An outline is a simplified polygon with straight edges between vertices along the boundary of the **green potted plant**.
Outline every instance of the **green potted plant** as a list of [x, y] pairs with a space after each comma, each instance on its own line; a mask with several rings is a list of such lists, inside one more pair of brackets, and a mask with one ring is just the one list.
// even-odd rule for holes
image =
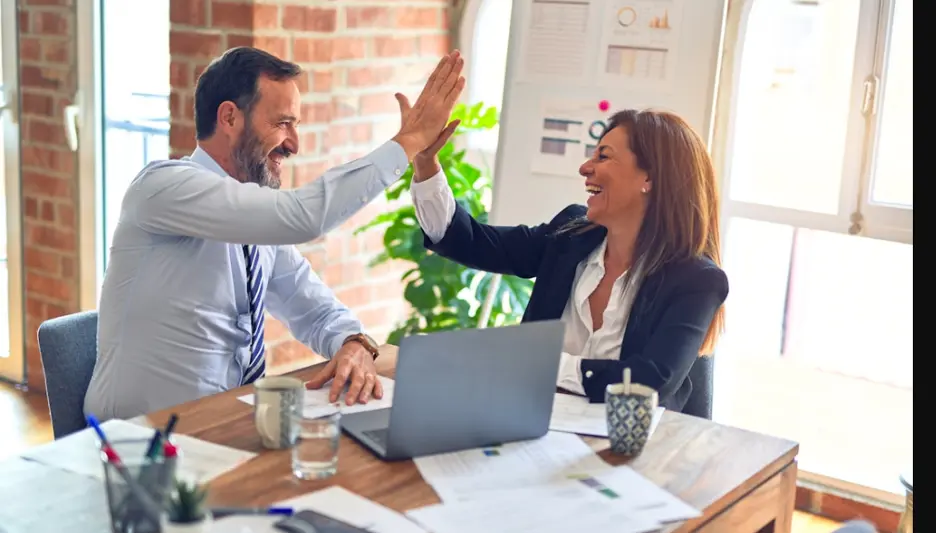
[[[413, 264], [401, 277], [405, 283], [404, 296], [411, 306], [410, 314], [388, 337], [388, 343], [397, 345], [405, 335], [477, 327], [482, 314], [481, 309], [491, 287], [494, 275], [459, 265], [425, 249], [421, 230], [408, 195], [413, 171], [410, 167], [400, 180], [387, 189], [386, 196], [391, 205], [401, 206], [375, 218], [354, 232], [359, 233], [374, 227], [384, 227], [384, 250], [372, 260], [371, 267], [392, 260], [403, 260]], [[497, 109], [478, 103], [470, 106], [460, 104], [453, 110], [452, 119], [460, 119], [460, 126], [448, 143], [440, 150], [439, 159], [457, 202], [480, 222], [487, 222], [492, 183], [491, 170], [486, 166], [480, 167], [466, 159], [466, 151], [456, 148], [457, 138], [471, 131], [489, 130], [498, 124]], [[533, 281], [512, 276], [504, 276], [496, 288], [487, 324], [494, 326], [514, 324], [520, 321], [532, 290]]]
[[174, 488], [168, 500], [165, 517], [162, 527], [162, 532], [203, 532], [211, 522], [211, 515], [205, 504], [208, 489], [203, 486], [177, 479], [174, 484]]

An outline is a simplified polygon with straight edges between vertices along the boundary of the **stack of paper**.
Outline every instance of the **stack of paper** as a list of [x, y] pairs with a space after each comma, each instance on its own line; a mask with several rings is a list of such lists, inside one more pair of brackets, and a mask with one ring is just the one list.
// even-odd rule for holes
[[[342, 393], [339, 399], [342, 413], [352, 413], [382, 409], [391, 408], [394, 389], [394, 380], [379, 375], [378, 379], [383, 387], [383, 397], [379, 399], [372, 399], [365, 404], [357, 403], [348, 407], [345, 402], [345, 396], [347, 388]], [[306, 390], [304, 397], [304, 403], [303, 416], [313, 418], [325, 414], [325, 408], [329, 403], [330, 382], [319, 389]], [[239, 401], [252, 405], [254, 404], [254, 393], [238, 397]]]
[[[22, 454], [22, 458], [53, 467], [103, 480], [104, 474], [96, 435], [91, 427], [63, 438], [31, 449]], [[180, 451], [177, 473], [178, 478], [202, 482], [206, 482], [234, 468], [252, 458], [256, 454], [208, 442], [180, 434], [172, 434], [171, 439]], [[153, 429], [120, 420], [108, 420], [100, 426], [109, 440], [113, 442], [132, 439], [150, 439], [153, 435]]]
[[655, 530], [665, 523], [696, 517], [699, 512], [626, 466], [612, 467], [599, 458], [579, 437], [569, 433], [550, 432], [542, 439], [419, 458], [415, 462], [423, 477], [438, 493], [444, 503], [409, 511], [407, 515], [427, 529], [436, 532], [638, 532]]
[[[575, 395], [563, 394], [555, 394], [549, 429], [554, 431], [565, 432], [601, 437], [608, 437], [606, 405], [602, 403], [594, 404], [590, 403], [587, 398]], [[649, 435], [652, 436], [665, 410], [663, 407], [657, 407], [653, 415]]]

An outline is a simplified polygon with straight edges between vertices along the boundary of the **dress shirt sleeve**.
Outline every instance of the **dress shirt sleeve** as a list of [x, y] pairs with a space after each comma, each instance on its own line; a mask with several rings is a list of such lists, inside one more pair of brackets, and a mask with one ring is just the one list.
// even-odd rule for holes
[[312, 270], [310, 265], [295, 246], [279, 246], [277, 250], [274, 264], [267, 288], [265, 304], [271, 315], [285, 323], [295, 338], [325, 358], [332, 358], [347, 337], [363, 332], [363, 327], [354, 313], [338, 300], [333, 292]]
[[580, 364], [582, 357], [573, 355], [563, 352], [561, 355], [558, 375], [557, 386], [571, 392], [584, 396], [585, 392], [582, 383]]
[[331, 169], [318, 179], [300, 188], [288, 190], [277, 190], [251, 183], [243, 183], [196, 166], [164, 165], [142, 173], [128, 191], [124, 209], [142, 229], [155, 234], [186, 236], [236, 243], [266, 245], [298, 244], [316, 239], [339, 225], [375, 198], [388, 186], [397, 180], [407, 168], [408, 161], [404, 151], [395, 141], [389, 141], [365, 157]]
[[418, 222], [426, 235], [433, 243], [437, 243], [444, 237], [445, 233], [455, 214], [455, 200], [451, 189], [447, 181], [444, 171], [440, 170], [436, 175], [422, 182], [412, 181], [410, 190]]

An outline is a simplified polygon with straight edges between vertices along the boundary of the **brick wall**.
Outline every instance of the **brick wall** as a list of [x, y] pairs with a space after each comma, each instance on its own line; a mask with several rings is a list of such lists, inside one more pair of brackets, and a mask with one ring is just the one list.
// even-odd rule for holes
[[[228, 48], [243, 45], [255, 46], [300, 64], [306, 71], [299, 83], [303, 98], [300, 152], [283, 175], [283, 187], [296, 187], [315, 179], [327, 168], [362, 155], [392, 136], [399, 126], [398, 109], [392, 93], [400, 90], [414, 99], [425, 77], [448, 47], [446, 0], [291, 0], [271, 1], [171, 0], [171, 107], [170, 152], [177, 157], [194, 149], [193, 94], [194, 81], [208, 62]], [[405, 267], [399, 264], [370, 269], [367, 262], [383, 248], [380, 230], [354, 236], [352, 230], [389, 207], [378, 199], [341, 228], [317, 241], [299, 246], [316, 272], [359, 317], [372, 335], [381, 342], [406, 311], [399, 279]], [[290, 368], [316, 357], [290, 336], [284, 327], [271, 319], [267, 323], [266, 339], [273, 369]]]
[[36, 334], [39, 324], [46, 319], [78, 311], [77, 235], [76, 230], [77, 185], [76, 154], [69, 150], [63, 131], [63, 110], [72, 100], [76, 88], [75, 25], [75, 8], [71, 1], [21, 0], [19, 4], [19, 38], [21, 101], [21, 149], [24, 247], [24, 289], [27, 366], [27, 379], [29, 387], [45, 390]]

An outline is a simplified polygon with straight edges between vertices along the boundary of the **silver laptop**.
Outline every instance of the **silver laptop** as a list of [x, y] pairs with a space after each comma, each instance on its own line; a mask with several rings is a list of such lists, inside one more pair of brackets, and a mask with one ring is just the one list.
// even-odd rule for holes
[[497, 328], [473, 329], [404, 337], [399, 350], [392, 408], [341, 415], [341, 427], [384, 460], [398, 460], [541, 437], [548, 432], [564, 335], [564, 327], [558, 319]]

